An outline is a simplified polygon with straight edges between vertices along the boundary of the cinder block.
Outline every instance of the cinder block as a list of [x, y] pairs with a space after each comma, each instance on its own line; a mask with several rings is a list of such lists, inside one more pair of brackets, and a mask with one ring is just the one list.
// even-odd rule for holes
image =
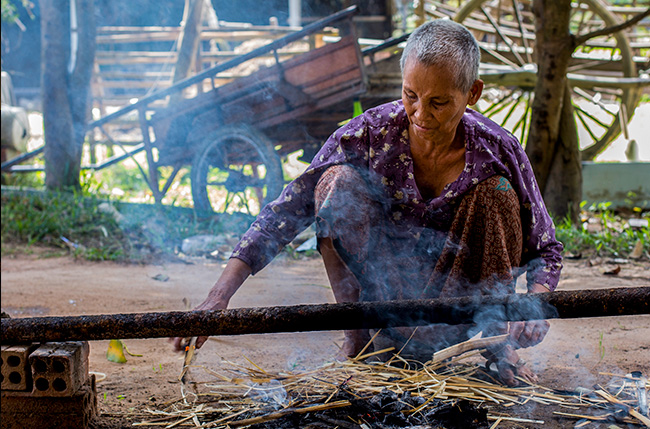
[[88, 379], [88, 368], [89, 346], [87, 341], [73, 341], [71, 342], [45, 343], [30, 354], [29, 360], [31, 365], [33, 384], [32, 395], [37, 396], [72, 396]]
[[32, 391], [32, 380], [31, 367], [28, 359], [29, 355], [39, 344], [29, 344], [27, 345], [3, 345], [1, 349], [1, 389], [5, 390], [28, 391]]
[[6, 429], [40, 428], [75, 429], [83, 429], [88, 428], [91, 422], [97, 415], [97, 399], [95, 379], [94, 375], [71, 396], [59, 397], [51, 397], [35, 396], [30, 392], [8, 391], [1, 391], [1, 428]]

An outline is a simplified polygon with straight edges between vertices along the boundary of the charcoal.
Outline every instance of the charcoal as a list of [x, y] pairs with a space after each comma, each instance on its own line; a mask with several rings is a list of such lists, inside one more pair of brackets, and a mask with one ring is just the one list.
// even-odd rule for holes
[[611, 413], [608, 419], [610, 421], [620, 423], [625, 423], [625, 418], [629, 416], [629, 409], [626, 405], [620, 404], [611, 404], [610, 409]]
[[448, 429], [480, 429], [489, 427], [487, 419], [487, 409], [481, 407], [477, 407], [465, 399], [449, 403], [445, 403], [429, 411], [427, 411], [425, 415], [430, 424], [438, 425]]
[[[426, 399], [421, 396], [413, 396], [410, 391], [405, 391], [401, 397], [401, 401], [416, 408], [425, 403]], [[430, 403], [433, 405], [439, 404], [440, 400], [435, 399]]]
[[389, 411], [400, 411], [395, 407], [402, 405], [398, 401], [399, 397], [397, 393], [391, 391], [386, 388], [384, 388], [380, 393], [372, 397], [368, 402], [375, 410], [384, 412]]
[[398, 394], [387, 389], [369, 398], [360, 398], [342, 389], [333, 396], [332, 401], [347, 400], [352, 404], [347, 407], [320, 411], [316, 413], [293, 413], [274, 420], [249, 426], [256, 429], [277, 429], [310, 428], [315, 429], [337, 427], [348, 429], [357, 429], [361, 426], [353, 422], [362, 422], [372, 429], [393, 429], [402, 428], [425, 427], [452, 429], [481, 429], [489, 427], [487, 419], [487, 409], [477, 406], [466, 400], [460, 400], [450, 403], [444, 403], [439, 400], [430, 401], [422, 412], [412, 416], [403, 411], [422, 404], [425, 399], [408, 394]]
[[413, 425], [409, 421], [409, 420], [402, 412], [396, 411], [385, 416], [382, 423], [391, 427], [409, 427]]

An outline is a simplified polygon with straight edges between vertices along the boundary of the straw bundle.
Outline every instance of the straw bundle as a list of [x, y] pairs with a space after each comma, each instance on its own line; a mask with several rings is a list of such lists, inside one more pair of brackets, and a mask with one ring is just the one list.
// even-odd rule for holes
[[[595, 421], [616, 421], [650, 426], [650, 420], [638, 411], [638, 379], [630, 376], [614, 376], [614, 382], [605, 387], [575, 392], [558, 391], [537, 385], [513, 388], [501, 385], [481, 366], [459, 362], [477, 354], [477, 350], [449, 360], [434, 359], [424, 364], [406, 361], [396, 353], [388, 362], [371, 362], [373, 356], [393, 351], [386, 349], [358, 356], [345, 362], [332, 362], [310, 371], [298, 372], [268, 372], [249, 360], [248, 366], [227, 362], [228, 367], [217, 371], [201, 367], [216, 379], [201, 385], [207, 392], [185, 395], [177, 401], [168, 404], [165, 410], [146, 410], [152, 417], [133, 426], [240, 428], [264, 423], [266, 428], [272, 422], [291, 416], [318, 415], [320, 422], [331, 423], [331, 427], [353, 427], [357, 428], [390, 427], [380, 424], [376, 426], [365, 418], [342, 413], [346, 418], [328, 416], [328, 410], [351, 410], [361, 401], [378, 402], [390, 396], [398, 405], [399, 414], [408, 422], [422, 421], [431, 410], [461, 400], [489, 409], [487, 419], [491, 421], [490, 428], [496, 428], [502, 423], [515, 422], [527, 425], [543, 425], [544, 421], [510, 416], [506, 412], [510, 407], [534, 402], [538, 405], [552, 407], [558, 417], [578, 420], [576, 427]], [[463, 345], [461, 352], [471, 349], [471, 345]], [[454, 352], [443, 352], [441, 356], [447, 357]], [[418, 427], [410, 423], [407, 427]]]

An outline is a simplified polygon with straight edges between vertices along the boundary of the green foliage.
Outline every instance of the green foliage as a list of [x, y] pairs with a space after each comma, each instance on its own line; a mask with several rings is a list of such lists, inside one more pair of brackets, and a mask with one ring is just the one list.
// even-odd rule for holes
[[2, 231], [1, 235], [3, 246], [9, 242], [25, 243], [29, 245], [39, 243], [62, 248], [68, 247], [77, 256], [82, 256], [92, 260], [120, 260], [125, 258], [127, 252], [123, 245], [123, 234], [119, 229], [113, 217], [98, 210], [96, 201], [87, 203], [77, 196], [69, 194], [57, 194], [51, 193], [43, 194], [11, 193], [2, 191]]
[[16, 8], [12, 1], [8, 0], [1, 0], [1, 17], [3, 22], [14, 23], [17, 18]]
[[107, 197], [111, 195], [114, 189], [119, 189], [122, 194], [134, 197], [142, 196], [150, 191], [145, 180], [138, 169], [124, 164], [126, 163], [119, 163], [102, 170], [96, 171], [89, 170], [82, 172], [80, 180], [83, 191], [85, 195], [101, 195]]
[[24, 9], [28, 11], [32, 17], [31, 13], [32, 3], [28, 0], [1, 0], [0, 4], [1, 10], [1, 16], [2, 22], [10, 23], [14, 23], [19, 18], [16, 3], [20, 3]]
[[[645, 254], [650, 253], [650, 227], [632, 229], [623, 217], [610, 210], [611, 203], [599, 203], [590, 207], [581, 214], [582, 223], [578, 226], [572, 224], [568, 218], [556, 223], [556, 238], [564, 244], [565, 252], [574, 255], [581, 255], [585, 257], [605, 256], [616, 257], [628, 257], [639, 240], [641, 240]], [[642, 218], [650, 220], [650, 214], [646, 213]], [[636, 212], [640, 213], [640, 209], [635, 209]], [[584, 210], [585, 202], [581, 205]]]
[[15, 174], [2, 174], [2, 184], [5, 185], [21, 188], [41, 188], [41, 189], [45, 187], [45, 173], [41, 171], [42, 172], [35, 172]]
[[[10, 192], [2, 190], [2, 221], [1, 236], [3, 249], [12, 243], [32, 245], [36, 243], [62, 249], [68, 249], [76, 257], [92, 260], [103, 260], [149, 262], [172, 257], [184, 238], [198, 234], [217, 234], [224, 231], [244, 233], [252, 219], [246, 216], [211, 217], [206, 219], [197, 219], [192, 210], [175, 207], [140, 204], [129, 204], [111, 203], [92, 197], [85, 197], [79, 194], [35, 192]], [[91, 181], [84, 184], [86, 191], [99, 185]]]

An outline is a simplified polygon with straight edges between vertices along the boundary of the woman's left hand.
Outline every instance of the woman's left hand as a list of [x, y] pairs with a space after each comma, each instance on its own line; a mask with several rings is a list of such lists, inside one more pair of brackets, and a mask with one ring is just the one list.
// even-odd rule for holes
[[517, 322], [511, 322], [509, 328], [510, 342], [518, 348], [532, 347], [540, 343], [544, 338], [550, 327], [550, 323], [545, 320], [533, 320], [535, 321]]
[[[529, 320], [531, 321], [519, 322], [510, 322], [509, 327], [510, 340], [513, 345], [523, 348], [535, 346], [541, 342], [545, 337], [550, 327], [550, 323], [546, 320]], [[529, 289], [529, 293], [542, 293], [549, 292], [549, 289], [542, 285], [536, 283]]]

